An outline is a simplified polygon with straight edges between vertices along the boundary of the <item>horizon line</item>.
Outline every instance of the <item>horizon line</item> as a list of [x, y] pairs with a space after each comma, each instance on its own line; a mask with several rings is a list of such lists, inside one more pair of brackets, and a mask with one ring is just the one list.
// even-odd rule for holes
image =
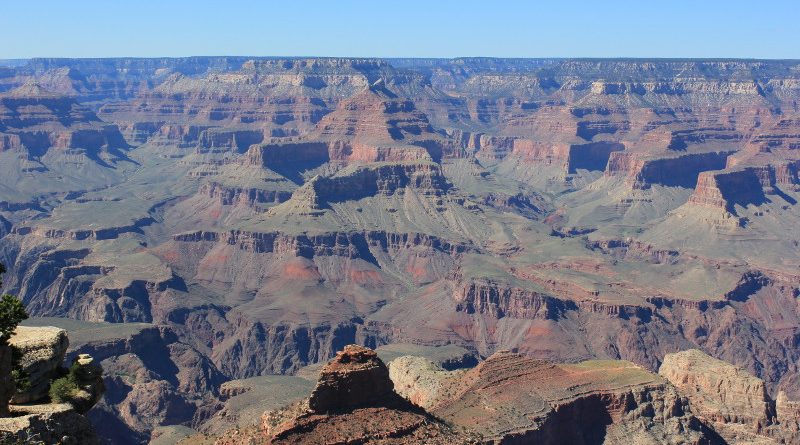
[[480, 59], [509, 60], [644, 60], [661, 60], [665, 61], [678, 60], [696, 60], [735, 61], [795, 61], [800, 62], [800, 58], [740, 57], [726, 57], [722, 56], [704, 57], [682, 57], [646, 56], [484, 56], [480, 55], [474, 56], [456, 56], [452, 57], [442, 56], [432, 57], [410, 56], [325, 56], [303, 55], [246, 55], [224, 54], [222, 55], [196, 55], [174, 56], [93, 56], [82, 57], [60, 56], [5, 57], [0, 57], [0, 61], [64, 60], [102, 60], [125, 59], [181, 59], [204, 58], [231, 58], [254, 59], [363, 59], [396, 60], [408, 59], [413, 60], [457, 60]]

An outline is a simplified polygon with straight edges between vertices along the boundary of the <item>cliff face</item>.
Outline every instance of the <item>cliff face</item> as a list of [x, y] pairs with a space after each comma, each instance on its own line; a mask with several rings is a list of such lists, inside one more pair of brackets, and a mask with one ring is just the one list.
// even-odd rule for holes
[[777, 402], [769, 397], [763, 381], [753, 376], [742, 369], [725, 362], [713, 358], [698, 350], [689, 350], [667, 355], [658, 373], [669, 380], [681, 393], [687, 397], [696, 414], [714, 428], [729, 442], [752, 440], [769, 441], [771, 437], [777, 441], [791, 443], [798, 440], [797, 429], [797, 412], [794, 408], [795, 402], [789, 401], [784, 392], [779, 395]]
[[689, 202], [718, 208], [730, 212], [735, 212], [735, 205], [746, 206], [763, 204], [766, 199], [757, 169], [745, 169], [736, 171], [722, 172], [707, 172], [700, 176], [694, 193]]
[[648, 188], [655, 184], [669, 186], [676, 186], [692, 188], [698, 183], [698, 178], [701, 173], [710, 170], [717, 170], [726, 166], [726, 159], [730, 152], [715, 152], [684, 155], [671, 158], [662, 158], [646, 160], [637, 158], [634, 154], [617, 152], [613, 153], [605, 173], [609, 176], [620, 175], [624, 176], [627, 182], [635, 188], [642, 189]]
[[0, 151], [13, 150], [23, 150], [27, 156], [36, 158], [42, 156], [51, 148], [63, 150], [74, 149], [83, 149], [91, 156], [97, 156], [102, 149], [122, 149], [128, 146], [116, 125], [103, 122], [89, 109], [77, 103], [73, 98], [49, 92], [37, 84], [28, 84], [0, 96]]

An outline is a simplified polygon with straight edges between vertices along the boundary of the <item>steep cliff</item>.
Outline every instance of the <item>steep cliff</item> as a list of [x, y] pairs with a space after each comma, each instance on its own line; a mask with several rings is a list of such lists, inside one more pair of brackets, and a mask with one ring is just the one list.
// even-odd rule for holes
[[102, 151], [125, 149], [127, 144], [116, 125], [103, 122], [89, 109], [78, 104], [74, 98], [49, 92], [36, 83], [31, 83], [0, 95], [0, 133], [2, 133], [0, 151], [13, 149], [24, 150], [25, 155], [35, 159], [41, 157], [51, 148], [63, 150], [74, 149], [81, 149], [90, 157], [98, 157]]
[[769, 397], [763, 381], [730, 364], [713, 358], [698, 350], [688, 350], [666, 355], [658, 373], [671, 382], [681, 393], [687, 397], [697, 416], [706, 421], [714, 428], [730, 443], [761, 440], [768, 441], [772, 438], [777, 443], [793, 443], [799, 439], [797, 432], [797, 413], [792, 407], [796, 402], [789, 401], [783, 392], [777, 404], [781, 409], [776, 411], [776, 402]]

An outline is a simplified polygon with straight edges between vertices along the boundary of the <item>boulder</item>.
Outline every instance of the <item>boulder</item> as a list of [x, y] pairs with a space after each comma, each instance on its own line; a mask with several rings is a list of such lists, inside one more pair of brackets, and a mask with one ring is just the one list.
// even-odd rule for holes
[[66, 331], [55, 327], [34, 327], [18, 326], [9, 342], [12, 347], [20, 357], [20, 366], [28, 376], [30, 383], [30, 387], [23, 391], [16, 392], [11, 399], [11, 403], [16, 404], [27, 403], [41, 400], [47, 397], [51, 379], [55, 377], [64, 359], [69, 343]]

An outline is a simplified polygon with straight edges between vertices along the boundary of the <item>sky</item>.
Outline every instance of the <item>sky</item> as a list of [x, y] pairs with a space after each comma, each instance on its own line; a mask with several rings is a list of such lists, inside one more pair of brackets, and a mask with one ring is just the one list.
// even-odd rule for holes
[[706, 0], [618, 1], [414, 0], [399, 1], [379, 0], [283, 0], [278, 2], [249, 0], [1, 0], [0, 15], [0, 58], [61, 57], [171, 57], [201, 55], [279, 56], [442, 57], [490, 56], [495, 57], [661, 57], [714, 58], [800, 58], [800, 0]]

